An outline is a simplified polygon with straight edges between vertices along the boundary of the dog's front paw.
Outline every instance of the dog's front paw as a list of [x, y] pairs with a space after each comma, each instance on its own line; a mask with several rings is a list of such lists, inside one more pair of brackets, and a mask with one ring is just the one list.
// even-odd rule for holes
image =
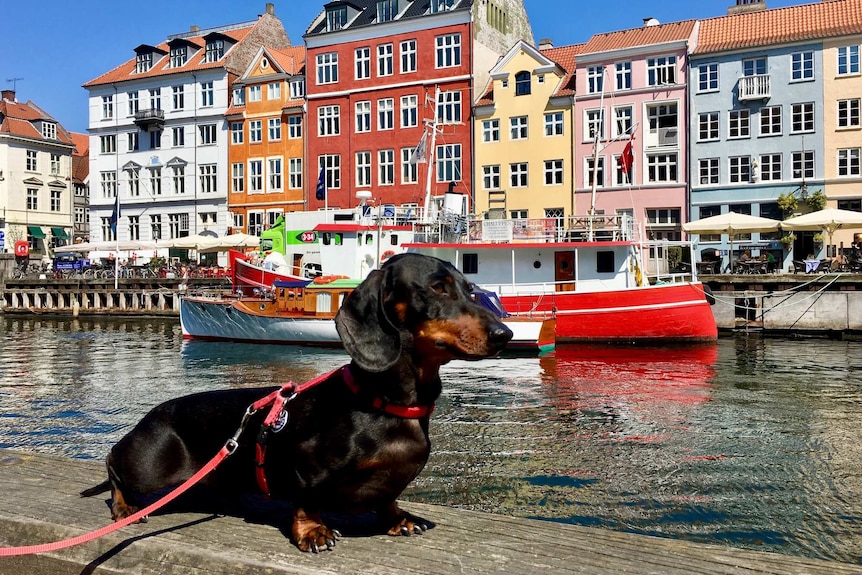
[[386, 533], [391, 536], [410, 536], [414, 534], [421, 535], [430, 528], [427, 521], [419, 517], [402, 511], [401, 516], [397, 521]]
[[337, 530], [332, 530], [322, 523], [320, 516], [316, 513], [307, 513], [301, 509], [297, 509], [294, 514], [294, 520], [292, 528], [292, 533], [294, 541], [297, 546], [301, 551], [317, 553], [321, 551], [331, 549], [342, 536]]

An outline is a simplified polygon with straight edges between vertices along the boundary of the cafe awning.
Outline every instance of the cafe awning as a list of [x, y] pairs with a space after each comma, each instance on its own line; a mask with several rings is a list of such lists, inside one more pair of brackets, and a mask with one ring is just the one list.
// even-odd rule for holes
[[45, 238], [45, 234], [41, 227], [37, 226], [27, 226], [28, 230], [28, 235], [38, 239], [42, 239]]
[[68, 239], [69, 237], [67, 233], [63, 228], [59, 227], [52, 227], [51, 229], [53, 238]]

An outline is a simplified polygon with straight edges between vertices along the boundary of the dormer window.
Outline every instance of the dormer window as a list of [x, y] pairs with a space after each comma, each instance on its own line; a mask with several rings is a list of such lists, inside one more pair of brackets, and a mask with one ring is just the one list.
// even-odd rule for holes
[[327, 17], [327, 31], [329, 32], [341, 30], [347, 23], [347, 6], [340, 6], [327, 10], [326, 19]]
[[170, 64], [172, 68], [176, 68], [184, 66], [186, 64], [188, 56], [187, 53], [187, 46], [180, 46], [178, 47], [171, 48], [170, 55]]
[[57, 125], [52, 122], [44, 122], [43, 120], [41, 128], [43, 138], [50, 139], [57, 139]]
[[245, 92], [244, 87], [237, 87], [233, 89], [233, 106], [245, 106]]
[[378, 0], [377, 5], [377, 23], [386, 22], [394, 20], [398, 13], [398, 0]]
[[153, 63], [153, 56], [152, 52], [138, 54], [136, 58], [136, 73], [141, 73], [149, 71], [152, 67]]
[[430, 9], [431, 13], [435, 13], [442, 12], [452, 9], [457, 0], [431, 0], [431, 7]]
[[205, 62], [216, 62], [224, 56], [224, 41], [220, 39], [215, 39], [207, 42], [206, 47]]

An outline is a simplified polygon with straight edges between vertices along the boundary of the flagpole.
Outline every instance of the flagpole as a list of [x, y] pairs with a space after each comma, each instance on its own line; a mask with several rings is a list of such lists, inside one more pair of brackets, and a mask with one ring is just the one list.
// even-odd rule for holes
[[114, 290], [118, 291], [119, 261], [119, 221], [121, 216], [119, 192], [119, 188], [118, 184], [115, 188], [115, 206], [114, 208], [116, 216], [114, 228], [115, 240], [115, 246], [116, 248], [114, 261], [115, 267], [114, 271], [115, 281]]

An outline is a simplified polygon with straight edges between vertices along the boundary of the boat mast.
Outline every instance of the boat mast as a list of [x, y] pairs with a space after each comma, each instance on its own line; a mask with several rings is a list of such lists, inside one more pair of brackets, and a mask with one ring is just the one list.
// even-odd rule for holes
[[436, 87], [433, 108], [433, 118], [430, 123], [431, 131], [431, 139], [429, 148], [426, 153], [428, 157], [427, 166], [425, 198], [424, 199], [423, 223], [430, 223], [431, 197], [431, 190], [432, 174], [434, 170], [437, 127], [437, 103], [439, 102], [440, 88], [438, 84]]
[[591, 188], [591, 206], [589, 211], [588, 232], [588, 241], [592, 242], [594, 239], [594, 223], [596, 196], [598, 167], [597, 165], [598, 159], [598, 152], [600, 135], [604, 129], [605, 114], [603, 105], [604, 95], [604, 66], [602, 66], [601, 80], [602, 86], [600, 98], [599, 122], [594, 131], [593, 152], [592, 156], [593, 160], [593, 164]]

